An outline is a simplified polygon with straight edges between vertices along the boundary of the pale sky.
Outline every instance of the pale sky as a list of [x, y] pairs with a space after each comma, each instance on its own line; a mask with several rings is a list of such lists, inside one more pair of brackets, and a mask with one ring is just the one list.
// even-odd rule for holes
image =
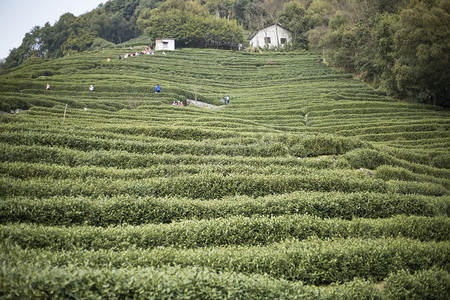
[[25, 34], [30, 31], [33, 27], [38, 26], [43, 27], [47, 21], [53, 26], [60, 16], [68, 12], [78, 16], [94, 9], [101, 3], [106, 3], [108, 0], [0, 0], [0, 59], [7, 58], [11, 49], [19, 47]]

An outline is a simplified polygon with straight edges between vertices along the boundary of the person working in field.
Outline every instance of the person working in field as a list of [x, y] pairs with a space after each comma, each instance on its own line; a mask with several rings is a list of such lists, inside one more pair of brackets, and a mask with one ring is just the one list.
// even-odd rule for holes
[[159, 84], [157, 84], [155, 88], [155, 93], [160, 93], [161, 92], [161, 88]]
[[92, 93], [94, 90], [94, 85], [90, 85], [89, 89]]
[[47, 83], [46, 88], [46, 90], [50, 90], [50, 85], [51, 84]]

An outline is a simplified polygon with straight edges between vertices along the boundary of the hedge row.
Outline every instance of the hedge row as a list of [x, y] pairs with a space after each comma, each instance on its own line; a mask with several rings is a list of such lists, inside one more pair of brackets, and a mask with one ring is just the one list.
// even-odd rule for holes
[[161, 267], [165, 265], [171, 265], [205, 267], [220, 271], [232, 271], [247, 274], [266, 274], [272, 277], [304, 282], [310, 284], [327, 284], [335, 282], [348, 282], [357, 277], [377, 281], [383, 280], [391, 273], [403, 270], [414, 272], [435, 267], [444, 269], [448, 272], [450, 268], [450, 246], [448, 242], [423, 242], [399, 237], [398, 238], [362, 239], [357, 238], [326, 240], [314, 238], [302, 241], [286, 241], [265, 246], [234, 246], [190, 249], [170, 248], [163, 247], [150, 250], [136, 249], [129, 248], [123, 251], [74, 249], [70, 251], [50, 251], [41, 249], [18, 250], [17, 246], [12, 248], [3, 242], [1, 253], [4, 262], [27, 265], [27, 262], [38, 263], [44, 271], [47, 266], [64, 266], [68, 265], [95, 268], [152, 267]]
[[37, 146], [14, 146], [0, 143], [0, 161], [7, 162], [46, 164], [55, 164], [74, 167], [79, 166], [89, 166], [108, 167], [124, 169], [137, 168], [146, 168], [158, 165], [184, 165], [213, 164], [227, 166], [241, 164], [248, 166], [259, 167], [281, 166], [304, 167], [319, 169], [323, 169], [344, 168], [349, 166], [345, 160], [333, 157], [308, 158], [280, 157], [233, 157], [227, 156], [222, 153], [216, 155], [202, 156], [197, 156], [186, 154], [137, 154], [121, 151], [106, 150], [85, 152], [71, 149], [67, 149], [55, 147]]
[[286, 156], [288, 153], [288, 148], [284, 145], [280, 143], [259, 143], [251, 145], [227, 146], [223, 146], [215, 143], [195, 141], [155, 141], [150, 143], [131, 141], [114, 140], [94, 138], [88, 138], [72, 135], [61, 135], [49, 133], [45, 134], [28, 134], [12, 135], [6, 132], [0, 135], [0, 139], [4, 142], [15, 145], [27, 145], [58, 146], [85, 151], [106, 150], [125, 151], [135, 153], [146, 154], [150, 153], [159, 154], [169, 153], [178, 154], [205, 155], [215, 155], [219, 154], [233, 156], [261, 156], [265, 157], [276, 156]]
[[300, 283], [294, 283], [283, 280], [275, 279], [262, 275], [247, 275], [231, 272], [216, 272], [207, 268], [189, 267], [134, 268], [111, 269], [107, 268], [98, 269], [65, 267], [59, 268], [47, 268], [43, 269], [36, 265], [32, 265], [26, 268], [22, 267], [3, 266], [0, 270], [0, 278], [2, 282], [0, 289], [0, 295], [6, 299], [38, 299], [42, 298], [73, 299], [298, 299], [298, 297], [317, 297], [320, 289], [306, 286]]
[[442, 124], [437, 122], [433, 123], [426, 123], [403, 125], [396, 124], [392, 126], [387, 126], [381, 122], [378, 124], [374, 124], [373, 127], [365, 127], [360, 129], [354, 128], [346, 130], [341, 130], [336, 132], [337, 135], [350, 136], [354, 136], [372, 134], [387, 134], [392, 133], [415, 132], [419, 132], [423, 131], [425, 132], [442, 131], [446, 131], [450, 130], [450, 124]]
[[391, 133], [371, 134], [359, 135], [358, 137], [363, 140], [367, 141], [378, 142], [382, 142], [400, 139], [413, 140], [420, 139], [424, 140], [426, 139], [430, 140], [438, 138], [450, 138], [450, 133], [447, 131], [441, 130], [439, 131], [430, 131], [408, 132]]
[[160, 177], [138, 180], [113, 180], [106, 178], [85, 178], [56, 180], [49, 178], [22, 180], [5, 176], [0, 179], [0, 194], [4, 197], [13, 196], [44, 197], [70, 195], [78, 195], [95, 197], [125, 194], [140, 196], [176, 196], [200, 199], [219, 199], [226, 196], [245, 195], [255, 197], [273, 194], [280, 194], [298, 191], [309, 191], [330, 192], [334, 191], [349, 192], [360, 192], [365, 191], [385, 193], [412, 194], [435, 196], [441, 196], [448, 195], [448, 190], [438, 184], [401, 181], [384, 181], [372, 178], [363, 173], [359, 175], [352, 171], [339, 170], [335, 171], [322, 170], [319, 172], [304, 176], [286, 175], [236, 175], [232, 174], [226, 175], [220, 174], [207, 176], [197, 175], [170, 178]]
[[441, 185], [447, 189], [450, 189], [450, 179], [438, 178], [428, 175], [416, 174], [404, 168], [385, 165], [382, 165], [377, 168], [375, 173], [375, 177], [385, 180], [395, 180], [408, 181], [427, 182], [431, 182], [436, 183]]
[[[241, 144], [239, 139], [234, 141], [234, 145], [221, 145], [220, 141], [216, 142], [210, 140], [198, 141], [197, 136], [201, 139], [205, 138], [205, 134], [209, 133], [215, 138], [223, 138], [230, 137], [230, 135], [212, 131], [181, 129], [179, 134], [176, 127], [167, 127], [163, 128], [153, 127], [153, 129], [147, 129], [144, 134], [166, 139], [158, 141], [147, 142], [141, 141], [130, 141], [84, 137], [77, 134], [66, 134], [50, 132], [41, 133], [35, 132], [21, 132], [17, 134], [12, 134], [7, 131], [0, 133], [0, 140], [4, 143], [16, 145], [27, 145], [56, 146], [75, 149], [83, 151], [104, 150], [115, 150], [146, 154], [151, 153], [161, 154], [166, 153], [180, 153], [196, 155], [210, 155], [221, 154], [231, 156], [260, 156], [264, 157], [293, 155], [299, 157], [327, 155], [339, 155], [355, 149], [368, 147], [365, 143], [351, 138], [329, 136], [325, 135], [305, 135], [296, 137], [289, 141], [279, 141], [277, 137], [267, 136], [252, 144]], [[177, 141], [182, 138], [186, 138], [190, 140]]]
[[0, 225], [0, 238], [7, 242], [29, 248], [45, 248], [54, 250], [78, 248], [95, 250], [104, 249], [126, 250], [130, 247], [148, 249], [159, 247], [171, 247], [190, 248], [235, 245], [262, 245], [294, 238], [300, 240], [306, 239], [312, 236], [323, 239], [351, 238], [406, 237], [426, 241], [449, 241], [450, 235], [450, 220], [446, 217], [409, 217], [399, 216], [387, 219], [355, 219], [351, 221], [336, 219], [323, 219], [302, 215], [292, 215], [269, 218], [265, 217], [234, 217], [221, 219], [184, 221], [170, 224], [110, 227], [104, 228], [87, 226], [71, 227], [52, 227], [23, 224], [16, 224]]
[[[150, 166], [145, 168], [123, 169], [89, 166], [83, 166], [75, 167], [46, 164], [22, 163], [5, 163], [0, 163], [0, 172], [5, 176], [9, 176], [22, 179], [41, 178], [64, 179], [97, 178], [103, 178], [129, 180], [139, 180], [154, 177], [163, 177], [199, 175], [207, 176], [212, 175], [221, 175], [226, 176], [230, 174], [247, 175], [265, 174], [268, 175], [274, 174], [285, 175], [308, 176], [316, 171], [320, 173], [318, 169], [311, 167], [275, 165], [258, 167], [244, 164], [214, 165], [209, 164], [205, 165], [201, 164], [189, 165], [163, 164]], [[331, 169], [344, 166], [341, 162], [327, 166]]]
[[375, 146], [378, 149], [357, 149], [348, 152], [341, 156], [354, 168], [367, 168], [372, 170], [384, 165], [390, 165], [403, 168], [416, 173], [429, 175], [435, 177], [446, 179], [450, 179], [450, 170], [444, 168], [440, 169], [435, 167], [407, 161], [407, 160], [395, 157], [383, 151], [384, 147]]
[[[393, 109], [393, 112], [397, 112], [402, 110], [413, 111], [422, 111], [427, 110], [440, 111], [444, 111], [444, 109], [437, 107], [432, 107], [428, 105], [420, 104], [411, 105], [403, 102], [392, 102], [388, 103], [382, 102], [383, 103], [375, 102], [362, 101], [343, 101], [337, 102], [333, 104], [333, 108], [338, 109], [368, 109], [384, 107], [389, 107]], [[311, 105], [307, 106], [308, 112], [312, 110], [323, 111], [329, 111], [329, 103], [319, 103], [321, 104]], [[383, 95], [385, 94], [381, 91], [373, 90], [369, 88], [368, 91], [375, 94], [380, 93]], [[358, 89], [355, 93], [360, 93], [363, 89]]]
[[295, 192], [290, 194], [280, 195], [269, 195], [264, 197], [254, 198], [244, 196], [228, 197], [218, 200], [211, 200], [164, 197], [166, 198], [140, 197], [125, 194], [109, 197], [103, 197], [91, 198], [79, 196], [59, 196], [47, 198], [25, 198], [21, 197], [5, 198], [0, 201], [0, 224], [13, 222], [34, 223], [44, 225], [79, 225], [106, 226], [118, 224], [125, 224], [136, 225], [154, 223], [167, 223], [187, 219], [203, 219], [226, 218], [234, 216], [252, 217], [256, 215], [265, 216], [279, 216], [297, 214], [307, 214], [323, 218], [340, 218], [350, 220], [354, 218], [388, 218], [399, 214], [432, 217], [450, 215], [450, 197], [435, 197], [416, 195], [387, 194], [363, 192], [349, 194], [338, 192], [325, 193], [315, 192]]
[[[450, 155], [445, 151], [434, 150], [425, 152], [421, 151], [420, 153], [417, 149], [399, 149], [380, 145], [376, 145], [375, 148], [380, 151], [393, 156], [398, 159], [407, 161], [412, 163], [427, 164], [435, 168], [450, 169]], [[450, 146], [450, 139], [441, 139], [442, 145], [449, 144]], [[427, 140], [420, 143], [427, 144], [431, 142]], [[448, 177], [450, 178], [450, 173]], [[424, 147], [422, 144], [422, 148]], [[444, 148], [447, 149], [447, 147]]]
[[291, 282], [281, 279], [276, 279], [263, 275], [245, 275], [233, 272], [218, 272], [205, 268], [192, 267], [166, 266], [159, 268], [128, 268], [114, 269], [108, 268], [102, 269], [63, 267], [41, 268], [35, 265], [27, 266], [17, 266], [3, 265], [0, 269], [0, 278], [2, 282], [0, 289], [0, 295], [6, 299], [15, 298], [46, 298], [50, 297], [65, 299], [69, 298], [84, 299], [126, 298], [155, 299], [316, 299], [320, 300], [339, 299], [384, 299], [388, 300], [409, 299], [413, 300], [432, 299], [448, 299], [450, 295], [450, 276], [448, 272], [437, 268], [412, 273], [407, 271], [401, 271], [392, 274], [385, 279], [385, 286], [381, 289], [376, 287], [372, 282], [356, 279], [341, 285], [334, 285], [326, 289], [318, 287], [305, 285], [300, 282]]

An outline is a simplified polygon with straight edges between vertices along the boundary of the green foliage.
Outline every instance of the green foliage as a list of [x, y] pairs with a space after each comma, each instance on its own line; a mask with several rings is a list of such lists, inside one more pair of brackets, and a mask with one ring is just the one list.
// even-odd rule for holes
[[369, 149], [357, 149], [346, 153], [345, 157], [350, 164], [354, 168], [363, 168], [374, 169], [378, 167], [389, 163], [389, 159], [382, 154], [375, 150]]
[[292, 155], [302, 157], [312, 156], [329, 155], [340, 155], [353, 150], [356, 149], [368, 147], [364, 142], [349, 138], [344, 138], [333, 136], [322, 135], [312, 136], [305, 135], [298, 139], [294, 139], [292, 149]]
[[116, 44], [107, 41], [107, 40], [100, 38], [96, 38], [93, 42], [89, 50], [97, 50], [104, 49], [112, 47], [116, 46], [114, 45]]
[[88, 224], [92, 226], [106, 226], [120, 224], [138, 225], [155, 223], [168, 223], [185, 219], [203, 219], [226, 218], [236, 216], [251, 217], [255, 215], [266, 216], [277, 216], [297, 214], [304, 214], [316, 216], [323, 218], [340, 218], [350, 220], [354, 218], [389, 218], [400, 214], [432, 217], [437, 216], [447, 216], [450, 212], [450, 198], [446, 197], [434, 197], [430, 196], [371, 193], [364, 192], [351, 194], [335, 192], [322, 193], [314, 192], [295, 192], [290, 194], [252, 198], [245, 196], [226, 197], [219, 200], [211, 200], [170, 197], [159, 198], [153, 197], [138, 197], [131, 195], [118, 195], [110, 197], [99, 197], [94, 200], [88, 197], [76, 196], [57, 196], [46, 198], [27, 197], [7, 198], [2, 200], [0, 207], [0, 215], [2, 224], [10, 222], [22, 222], [49, 225], [77, 225]]
[[450, 275], [447, 271], [437, 268], [432, 268], [428, 270], [413, 272], [403, 270], [391, 275], [386, 281], [385, 288], [386, 299], [447, 299], [450, 295]]
[[89, 298], [93, 299], [112, 298], [124, 298], [167, 299], [171, 298], [188, 299], [200, 299], [204, 298], [213, 299], [233, 298], [238, 299], [272, 299], [276, 298], [289, 299], [295, 299], [299, 297], [313, 297], [318, 294], [318, 289], [306, 286], [301, 283], [295, 283], [284, 280], [273, 279], [265, 275], [256, 275], [248, 276], [233, 272], [217, 272], [208, 268], [169, 266], [158, 268], [141, 267], [130, 269], [103, 269], [99, 270], [91, 268], [78, 269], [71, 267], [49, 268], [42, 270], [34, 264], [31, 268], [24, 268], [20, 266], [10, 267], [3, 267], [0, 276], [3, 282], [0, 293], [7, 293], [23, 298], [47, 297], [51, 295], [58, 298]]
[[[167, 53], [118, 59], [126, 53], [140, 51], [149, 42], [143, 38], [118, 47], [73, 54], [57, 59], [30, 58], [21, 66], [0, 74], [1, 104], [9, 107], [22, 105], [30, 108], [19, 113], [0, 115], [0, 255], [1, 297], [120, 298], [135, 297], [252, 298], [385, 299], [388, 295], [442, 295], [442, 283], [448, 269], [449, 237], [449, 112], [436, 107], [395, 102], [364, 84], [317, 61], [317, 55], [306, 51], [246, 53], [205, 49], [179, 49]], [[220, 13], [227, 10], [218, 2], [194, 2], [184, 4], [200, 13], [218, 8]], [[111, 1], [102, 11], [116, 15], [123, 6], [133, 8], [136, 1]], [[195, 99], [216, 105], [211, 108], [171, 105], [174, 100]], [[67, 14], [63, 20], [81, 30], [80, 24]], [[160, 8], [167, 9], [185, 2], [173, 1]], [[223, 105], [219, 99], [230, 94], [231, 103]], [[337, 17], [332, 25], [339, 28], [346, 25]], [[153, 93], [157, 82], [163, 87], [160, 94]], [[331, 6], [315, 4], [314, 11]], [[146, 1], [151, 9], [159, 5], [153, 1]], [[136, 17], [130, 10], [123, 19]], [[95, 84], [95, 92], [88, 91], [89, 84]], [[396, 284], [386, 288], [389, 278]], [[51, 84], [51, 90], [44, 90], [47, 82]]]
[[[309, 284], [328, 284], [334, 282], [349, 282], [357, 277], [375, 281], [383, 280], [392, 273], [405, 269], [412, 272], [429, 269], [433, 267], [444, 269], [448, 268], [449, 248], [448, 242], [424, 242], [399, 237], [395, 238], [363, 239], [357, 238], [326, 240], [313, 238], [302, 241], [290, 240], [263, 246], [241, 246], [209, 247], [190, 249], [182, 249], [175, 247], [161, 247], [154, 249], [141, 249], [129, 248], [123, 251], [113, 250], [85, 250], [74, 247], [70, 250], [56, 251], [26, 249], [22, 251], [16, 246], [8, 253], [9, 247], [4, 244], [2, 254], [12, 266], [24, 263], [39, 263], [44, 270], [52, 265], [97, 268], [110, 268], [119, 269], [125, 266], [132, 269], [138, 267], [153, 267], [158, 268], [169, 265], [175, 265], [185, 267], [194, 267], [209, 268], [220, 272], [227, 271], [237, 272], [246, 275], [268, 275], [273, 278], [295, 281], [302, 281]], [[14, 257], [14, 252], [21, 254], [20, 258]], [[41, 240], [45, 240], [45, 235], [41, 235]]]
[[216, 19], [215, 17], [196, 14], [180, 8], [167, 8], [161, 7], [151, 11], [149, 10], [143, 11], [138, 20], [138, 27], [142, 30], [153, 40], [159, 37], [175, 38], [178, 46], [196, 47], [213, 46], [213, 47], [226, 46], [230, 47], [243, 41], [242, 28], [234, 21], [229, 22], [224, 19]]
[[300, 2], [294, 1], [284, 3], [283, 9], [280, 15], [280, 23], [282, 24], [293, 33], [292, 40], [292, 44], [293, 48], [298, 49], [307, 49], [307, 41], [304, 36], [304, 33], [311, 28], [309, 28], [305, 17], [306, 11], [303, 5]]
[[82, 249], [106, 249], [125, 250], [129, 248], [153, 249], [159, 247], [166, 247], [189, 248], [238, 245], [264, 245], [291, 239], [303, 240], [312, 237], [323, 239], [344, 238], [354, 238], [405, 237], [425, 241], [446, 241], [450, 231], [450, 222], [447, 217], [428, 218], [424, 217], [405, 217], [401, 216], [382, 220], [374, 220], [356, 219], [349, 221], [345, 221], [338, 219], [321, 219], [314, 217], [299, 215], [273, 217], [255, 217], [249, 218], [237, 217], [200, 221], [194, 220], [168, 224], [139, 226], [139, 227], [124, 225], [116, 227], [109, 227], [103, 228], [87, 226], [76, 226], [68, 228], [58, 228], [20, 224], [12, 227], [8, 225], [0, 226], [0, 237], [9, 243], [25, 248], [43, 248], [51, 250], [70, 250], [75, 246]]
[[450, 25], [450, 8], [445, 1], [437, 1], [431, 5], [420, 2], [416, 5], [412, 4], [410, 8], [405, 10], [401, 14], [401, 27], [396, 34], [396, 45], [399, 56], [394, 69], [400, 93], [404, 93], [409, 97], [417, 101], [436, 105], [448, 106], [450, 102], [448, 91], [450, 88], [450, 79], [447, 71], [450, 67], [449, 61], [450, 45], [449, 47]]
[[19, 109], [28, 109], [30, 108], [30, 104], [26, 101], [21, 99], [13, 98], [5, 98], [7, 99], [2, 99], [2, 101], [0, 103], [0, 111], [9, 112], [12, 110]]
[[[54, 58], [87, 50], [111, 47], [109, 43], [130, 46], [150, 45], [156, 37], [177, 38], [177, 46], [237, 49], [239, 44], [245, 44], [244, 30], [249, 33], [268, 25], [279, 23], [292, 32], [292, 39], [282, 50], [312, 49], [326, 62], [338, 68], [353, 73], [393, 97], [420, 103], [426, 103], [445, 107], [449, 106], [448, 49], [449, 8], [446, 1], [366, 0], [307, 0], [298, 1], [250, 0], [229, 0], [225, 1], [209, 0], [197, 1], [177, 0], [166, 1], [158, 0], [111, 0], [92, 11], [78, 17], [68, 13], [63, 15], [53, 27], [47, 22], [44, 27], [35, 27], [24, 37], [21, 45], [10, 52], [3, 65], [8, 70], [39, 58]], [[329, 95], [334, 99], [341, 99], [339, 95]], [[136, 39], [145, 33], [146, 38]]]

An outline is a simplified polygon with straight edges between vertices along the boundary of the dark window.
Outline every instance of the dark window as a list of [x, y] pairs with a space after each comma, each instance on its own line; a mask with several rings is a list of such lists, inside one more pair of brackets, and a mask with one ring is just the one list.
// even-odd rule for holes
[[266, 44], [270, 44], [271, 42], [271, 38], [269, 37], [265, 37], [264, 40]]
[[286, 38], [281, 38], [281, 44], [285, 44], [286, 42]]

